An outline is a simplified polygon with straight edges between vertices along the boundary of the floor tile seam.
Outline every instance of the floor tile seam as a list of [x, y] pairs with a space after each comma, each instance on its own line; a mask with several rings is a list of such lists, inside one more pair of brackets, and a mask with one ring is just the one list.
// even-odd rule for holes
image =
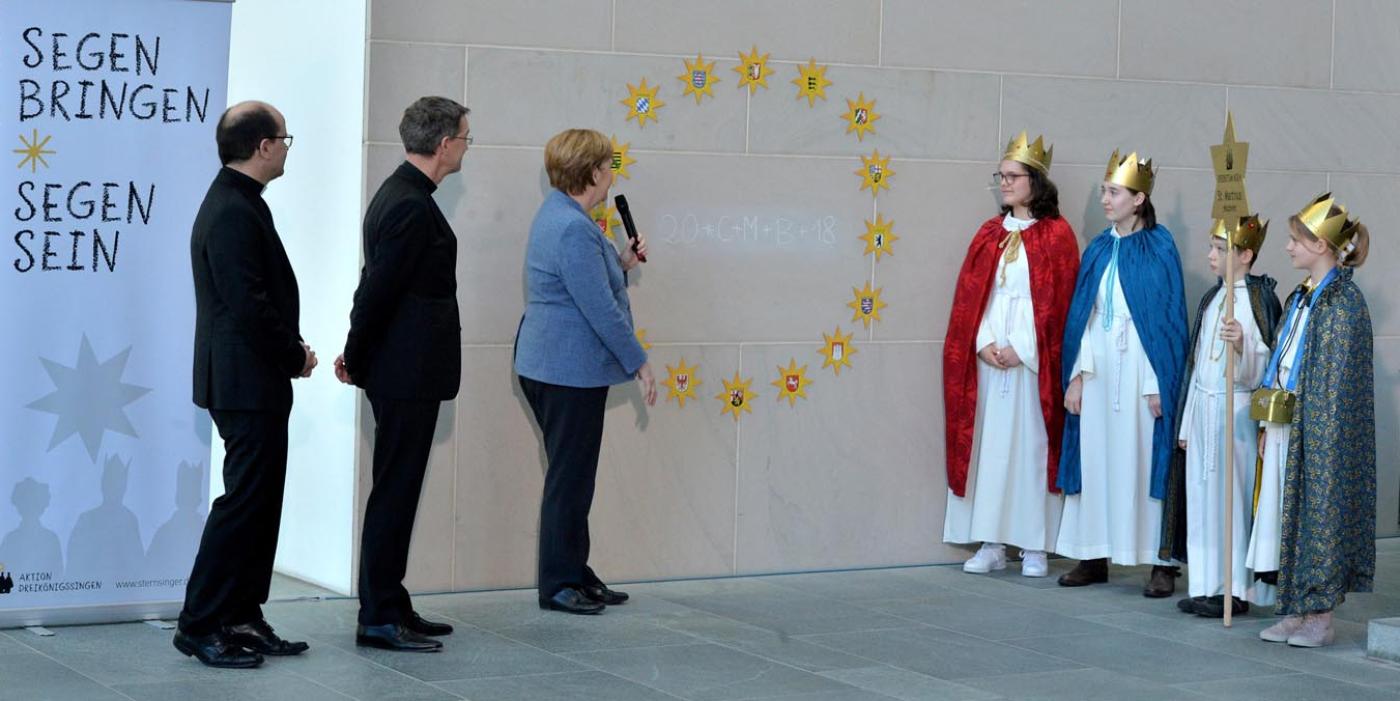
[[40, 656], [101, 687], [130, 698], [131, 697], [118, 691], [111, 685], [103, 682], [60, 660], [41, 649], [29, 645], [15, 636], [6, 634], [11, 639]]
[[328, 690], [337, 695], [353, 701], [357, 701], [358, 697], [342, 692], [315, 679], [306, 676], [293, 670], [292, 672], [293, 676], [304, 680], [314, 685]]
[[[974, 694], [979, 693], [992, 694], [992, 698], [982, 700], [985, 701], [994, 701], [1007, 698], [994, 692], [988, 692], [968, 685], [956, 680], [940, 678], [921, 672], [905, 668], [886, 662], [878, 662], [873, 667], [867, 667], [827, 670], [822, 672], [813, 672], [819, 676], [830, 678], [830, 674], [861, 669], [870, 669], [874, 667], [887, 668], [888, 670], [912, 674], [939, 684], [960, 687], [960, 689], [948, 691], [964, 690]], [[881, 693], [865, 687], [856, 687], [866, 692], [879, 694]], [[856, 685], [838, 679], [834, 679], [852, 686]]]
[[[361, 647], [345, 648], [320, 640], [325, 646], [330, 648], [335, 652], [342, 654], [350, 658], [352, 662], [370, 666], [377, 672], [387, 672], [393, 675], [421, 684], [432, 684], [432, 682], [418, 678], [392, 667], [383, 664], [367, 655], [360, 654]], [[308, 680], [320, 684], [316, 679], [309, 677], [302, 673], [293, 671], [294, 675]]]
[[[1225, 651], [1207, 648], [1168, 639], [1159, 639], [1193, 648], [1202, 652], [1221, 657], [1231, 658], [1236, 662], [1254, 663], [1278, 670], [1287, 670], [1291, 673], [1295, 673], [1286, 667], [1282, 667], [1267, 661], [1246, 657]], [[1041, 651], [1011, 642], [997, 643], [1060, 659], [1066, 659], [1052, 653]], [[1068, 661], [1105, 670], [1111, 673], [1122, 674], [1149, 681], [1155, 681], [1127, 672], [1114, 672], [1108, 669], [1076, 660], [1069, 659]], [[1242, 679], [1276, 675], [1276, 672], [1267, 671], [1256, 674], [1247, 674], [1238, 676], [1221, 678], [1220, 680], [1231, 679]], [[1098, 635], [1094, 633], [1086, 633], [1063, 636], [1044, 636], [1040, 638], [1025, 638], [1020, 640], [1059, 638], [1080, 638]]]
[[424, 682], [447, 693], [457, 693], [440, 686], [445, 683], [450, 683], [520, 679], [540, 678], [544, 677], [586, 673], [598, 673], [621, 681], [640, 685], [671, 698], [684, 700], [684, 698], [665, 691], [602, 669], [592, 668], [580, 670], [569, 670], [554, 672], [531, 673], [518, 675], [501, 675], [453, 680], [439, 680], [432, 682]]

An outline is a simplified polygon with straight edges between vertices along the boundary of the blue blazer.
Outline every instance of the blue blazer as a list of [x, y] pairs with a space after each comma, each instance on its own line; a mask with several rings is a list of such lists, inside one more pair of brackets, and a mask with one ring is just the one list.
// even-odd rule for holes
[[542, 382], [573, 387], [600, 387], [629, 382], [648, 357], [635, 336], [625, 278], [616, 249], [577, 202], [558, 189], [547, 195], [531, 224], [525, 260], [526, 308], [516, 339], [515, 369], [518, 375]]

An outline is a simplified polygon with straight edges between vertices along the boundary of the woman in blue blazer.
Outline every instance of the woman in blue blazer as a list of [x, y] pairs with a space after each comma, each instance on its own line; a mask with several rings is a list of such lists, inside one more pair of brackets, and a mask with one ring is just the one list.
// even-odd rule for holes
[[591, 615], [628, 600], [626, 594], [609, 589], [587, 565], [590, 545], [588, 522], [602, 438], [606, 397], [610, 386], [639, 379], [648, 405], [654, 404], [656, 391], [653, 374], [633, 328], [625, 275], [645, 254], [645, 240], [638, 239], [636, 250], [626, 245], [620, 254], [587, 213], [606, 199], [613, 177], [610, 166], [613, 150], [609, 139], [595, 130], [571, 129], [554, 136], [545, 147], [545, 167], [552, 187], [531, 225], [525, 260], [526, 308], [516, 340], [515, 369], [523, 392], [542, 431], [548, 463], [541, 507], [538, 564], [538, 593], [541, 608]]

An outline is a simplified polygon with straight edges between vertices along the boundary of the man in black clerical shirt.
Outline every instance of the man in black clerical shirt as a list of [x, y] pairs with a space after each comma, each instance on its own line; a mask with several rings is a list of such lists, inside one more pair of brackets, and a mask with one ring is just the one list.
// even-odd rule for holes
[[394, 650], [428, 652], [441, 649], [441, 642], [428, 637], [452, 633], [452, 626], [425, 620], [414, 611], [404, 584], [410, 540], [441, 401], [454, 399], [460, 384], [460, 326], [456, 292], [457, 239], [431, 195], [446, 176], [459, 171], [470, 141], [466, 107], [444, 97], [423, 97], [406, 108], [398, 129], [406, 152], [405, 161], [383, 182], [366, 211], [363, 229], [364, 265], [354, 299], [344, 353], [334, 362], [338, 379], [365, 389], [376, 423], [372, 463], [373, 486], [364, 513], [360, 558], [357, 644]]
[[261, 192], [270, 181], [282, 176], [291, 141], [281, 112], [266, 103], [246, 102], [231, 106], [218, 121], [215, 138], [223, 168], [217, 173], [196, 216], [190, 241], [196, 307], [193, 371], [194, 404], [208, 409], [225, 447], [224, 494], [213, 502], [190, 577], [173, 644], [183, 653], [213, 667], [257, 667], [266, 655], [295, 655], [307, 649], [307, 643], [282, 640], [264, 620], [260, 606], [267, 601], [279, 530], [285, 480], [293, 377], [309, 377], [318, 359], [299, 334], [299, 295], [296, 279]]

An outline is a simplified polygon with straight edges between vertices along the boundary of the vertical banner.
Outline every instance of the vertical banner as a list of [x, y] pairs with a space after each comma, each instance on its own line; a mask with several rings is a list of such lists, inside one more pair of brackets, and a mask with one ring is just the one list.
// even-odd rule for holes
[[189, 255], [190, 226], [218, 163], [213, 131], [226, 101], [231, 4], [185, 0], [0, 0], [0, 157], [0, 330], [0, 626], [101, 621], [172, 613], [181, 598], [205, 518], [211, 433], [207, 416], [190, 402], [194, 307]]

